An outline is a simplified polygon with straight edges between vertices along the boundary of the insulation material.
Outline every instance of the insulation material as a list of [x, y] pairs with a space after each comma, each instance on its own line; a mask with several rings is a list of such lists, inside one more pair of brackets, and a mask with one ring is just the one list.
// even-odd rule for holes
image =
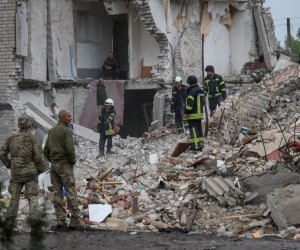
[[221, 17], [221, 22], [222, 24], [231, 26], [232, 24], [232, 18], [230, 13], [229, 13], [225, 14], [225, 15]]
[[179, 32], [181, 32], [187, 22], [187, 17], [185, 16], [177, 16], [177, 17], [174, 22], [174, 25]]
[[203, 7], [202, 15], [201, 26], [200, 30], [201, 34], [208, 35], [210, 33], [212, 26], [212, 19], [211, 15], [208, 11], [208, 6], [206, 3]]
[[213, 2], [208, 2], [208, 12], [210, 12], [212, 16], [212, 19], [214, 19], [218, 17], [224, 16], [227, 12], [229, 9], [229, 3]]
[[230, 5], [237, 9], [241, 11], [246, 9], [247, 3], [248, 2], [241, 2], [243, 3], [237, 2], [235, 3], [230, 3]]

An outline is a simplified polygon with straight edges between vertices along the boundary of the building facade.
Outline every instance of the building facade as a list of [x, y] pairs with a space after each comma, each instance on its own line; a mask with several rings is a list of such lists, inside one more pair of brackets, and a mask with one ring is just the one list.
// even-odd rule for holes
[[[130, 109], [139, 106], [148, 107], [138, 111], [142, 118], [136, 116], [136, 123], [141, 119], [150, 120], [162, 116], [164, 111], [157, 111], [152, 118], [149, 112], [149, 103], [161, 98], [154, 98], [155, 93], [160, 84], [167, 85], [177, 75], [181, 75], [184, 80], [192, 73], [201, 79], [202, 73], [202, 55], [204, 55], [204, 65], [213, 64], [218, 73], [227, 76], [239, 75], [245, 64], [263, 57], [267, 68], [271, 68], [275, 65], [277, 48], [272, 20], [268, 11], [264, 9], [260, 0], [210, 0], [206, 1], [196, 0], [131, 0], [107, 0], [103, 1], [93, 0], [0, 0], [0, 143], [15, 130], [17, 117], [24, 112], [24, 105], [30, 101], [37, 108], [50, 115], [54, 112], [54, 108], [67, 107], [73, 110], [75, 123], [79, 120], [87, 97], [87, 91], [81, 84], [102, 76], [101, 66], [109, 51], [114, 51], [120, 65], [122, 79], [127, 80], [125, 87], [125, 107], [128, 102]], [[142, 94], [146, 98], [138, 98]], [[163, 105], [158, 101], [159, 108]]]

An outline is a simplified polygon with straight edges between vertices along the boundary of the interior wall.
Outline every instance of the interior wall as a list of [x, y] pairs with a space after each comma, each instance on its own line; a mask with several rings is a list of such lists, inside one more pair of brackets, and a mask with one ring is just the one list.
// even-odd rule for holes
[[143, 104], [151, 104], [147, 106], [147, 112], [149, 117], [149, 121], [152, 122], [152, 112], [154, 96], [157, 90], [125, 90], [125, 101], [123, 126], [121, 127], [120, 134], [123, 138], [127, 137], [128, 135], [134, 137], [141, 137], [144, 132], [148, 130], [148, 125], [145, 117], [143, 108]]
[[146, 31], [143, 25], [144, 24], [140, 24], [140, 59], [144, 58], [143, 63], [143, 65], [146, 66], [152, 66], [157, 63], [158, 58], [160, 51], [158, 44], [152, 36], [147, 32]]
[[231, 49], [230, 42], [230, 35], [227, 26], [220, 23], [219, 18], [212, 19], [212, 27], [210, 32], [205, 39], [204, 46], [204, 65], [214, 65], [217, 74], [227, 75], [231, 72], [230, 68], [231, 62], [230, 53]]
[[47, 81], [47, 19], [47, 5], [46, 1], [33, 0], [27, 2], [28, 17], [29, 30], [28, 49], [29, 53], [27, 57], [24, 57], [24, 79], [31, 79], [41, 81]]
[[108, 52], [112, 50], [112, 16], [108, 15], [103, 3], [86, 3], [74, 2], [74, 12], [84, 12], [88, 13], [88, 16], [95, 16], [99, 18], [99, 24], [100, 38], [95, 41], [90, 40], [83, 42], [76, 41], [76, 61], [78, 72], [78, 77], [81, 78], [91, 77], [94, 78], [100, 77], [101, 73], [101, 68], [104, 61], [107, 58]]
[[74, 48], [75, 44], [74, 35], [73, 6], [73, 1], [50, 0], [52, 1], [47, 1], [49, 4], [49, 14], [48, 31], [47, 35], [49, 36], [47, 40], [48, 62], [49, 81], [64, 80], [73, 80], [77, 77], [77, 73], [75, 65], [74, 54]]
[[128, 22], [129, 42], [129, 78], [131, 79], [138, 78], [140, 73], [140, 26], [142, 26], [139, 17], [136, 21], [135, 19], [138, 14], [134, 8], [132, 6], [132, 12], [131, 10], [129, 14], [128, 12]]
[[230, 33], [231, 55], [231, 74], [239, 74], [242, 68], [245, 63], [251, 60], [250, 52], [251, 44], [253, 39], [252, 22], [251, 10], [247, 9], [243, 11], [239, 11], [234, 15], [233, 20], [233, 24], [230, 29]]

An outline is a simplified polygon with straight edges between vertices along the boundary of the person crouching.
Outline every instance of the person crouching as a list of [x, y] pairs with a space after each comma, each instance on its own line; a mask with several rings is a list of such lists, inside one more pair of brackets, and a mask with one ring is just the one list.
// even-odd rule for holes
[[112, 147], [112, 138], [114, 134], [114, 119], [116, 115], [115, 109], [114, 106], [114, 101], [110, 98], [108, 98], [105, 102], [103, 107], [99, 116], [98, 131], [100, 133], [99, 148], [100, 157], [101, 157], [105, 156], [104, 151], [106, 140], [107, 142], [107, 154], [112, 154], [113, 152], [111, 151]]

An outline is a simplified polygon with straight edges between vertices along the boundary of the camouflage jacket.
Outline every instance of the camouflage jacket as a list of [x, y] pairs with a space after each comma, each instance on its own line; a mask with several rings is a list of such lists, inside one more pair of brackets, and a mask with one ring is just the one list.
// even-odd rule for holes
[[50, 129], [48, 135], [45, 145], [44, 150], [44, 154], [49, 162], [54, 163], [68, 163], [72, 165], [76, 163], [75, 153], [75, 149], [74, 145], [73, 136], [72, 130], [63, 123], [59, 121], [56, 126]]
[[[28, 130], [20, 130], [20, 131], [10, 136], [3, 145], [0, 150], [0, 159], [7, 168], [11, 168], [12, 181], [17, 182], [27, 182], [32, 180], [36, 178], [39, 172], [42, 172], [46, 169], [44, 159], [42, 154], [42, 150], [37, 137], [33, 136]], [[10, 153], [10, 159], [8, 154]]]

